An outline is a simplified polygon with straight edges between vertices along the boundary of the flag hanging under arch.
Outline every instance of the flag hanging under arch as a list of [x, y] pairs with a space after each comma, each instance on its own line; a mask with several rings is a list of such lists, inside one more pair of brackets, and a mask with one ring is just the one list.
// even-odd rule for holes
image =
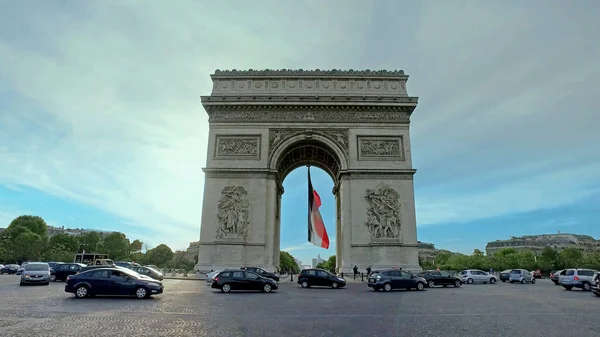
[[322, 218], [319, 209], [321, 205], [321, 199], [317, 191], [313, 189], [310, 173], [310, 165], [308, 168], [308, 241], [319, 247], [327, 249], [329, 248], [329, 238]]

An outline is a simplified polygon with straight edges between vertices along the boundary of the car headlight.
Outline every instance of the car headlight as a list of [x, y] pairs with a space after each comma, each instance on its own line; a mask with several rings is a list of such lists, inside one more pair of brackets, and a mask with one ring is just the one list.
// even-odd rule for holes
[[148, 282], [148, 285], [156, 287], [160, 287], [161, 285], [161, 284], [153, 282]]
[[342, 278], [338, 278], [338, 279], [340, 282], [344, 282], [346, 281]]
[[24, 277], [26, 278], [30, 278], [30, 275], [25, 274]]

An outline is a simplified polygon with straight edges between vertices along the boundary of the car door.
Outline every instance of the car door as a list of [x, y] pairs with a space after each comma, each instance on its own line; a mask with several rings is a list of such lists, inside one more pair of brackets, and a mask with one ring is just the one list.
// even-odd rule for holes
[[111, 270], [110, 273], [109, 288], [108, 286], [107, 293], [109, 295], [129, 295], [133, 293], [135, 284], [131, 281], [129, 276], [121, 271], [115, 270]]
[[329, 274], [324, 271], [320, 270], [317, 270], [316, 277], [316, 285], [321, 286], [330, 286], [332, 285], [332, 281], [329, 277]]
[[431, 271], [430, 273], [429, 271], [430, 278], [434, 283], [435, 285], [439, 285], [444, 284], [443, 282], [443, 278], [441, 277], [441, 273], [438, 271]]
[[84, 278], [91, 286], [92, 293], [100, 295], [110, 294], [110, 273], [109, 275], [110, 270], [98, 270], [89, 272], [89, 277]]
[[59, 265], [55, 270], [55, 276], [57, 280], [65, 280], [68, 275], [70, 270], [71, 264], [61, 264], [63, 265]]
[[475, 281], [481, 283], [489, 281], [489, 280], [486, 273], [482, 271], [478, 270], [474, 271], [473, 272], [475, 277], [474, 278]]
[[261, 276], [253, 272], [247, 271], [245, 273], [245, 277], [248, 281], [249, 290], [261, 290], [263, 286], [263, 280], [261, 280]]
[[251, 288], [249, 280], [247, 279], [244, 271], [234, 271], [232, 274], [231, 283], [230, 283], [232, 290], [251, 290]]
[[448, 272], [444, 271], [439, 271], [438, 273], [440, 274], [439, 279], [439, 284], [446, 285], [453, 285], [455, 281], [454, 277]]

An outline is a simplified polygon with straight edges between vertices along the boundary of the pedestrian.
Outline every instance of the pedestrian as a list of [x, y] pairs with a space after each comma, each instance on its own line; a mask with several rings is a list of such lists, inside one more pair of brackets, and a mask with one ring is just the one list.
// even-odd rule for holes
[[371, 272], [371, 267], [370, 266], [366, 269], [367, 273], [367, 277], [370, 276]]
[[354, 273], [354, 275], [358, 274], [358, 267], [355, 265], [353, 269]]

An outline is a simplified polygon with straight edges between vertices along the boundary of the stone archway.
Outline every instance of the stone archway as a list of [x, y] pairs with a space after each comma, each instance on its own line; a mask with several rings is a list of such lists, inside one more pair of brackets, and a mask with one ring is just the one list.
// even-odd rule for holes
[[409, 130], [410, 116], [417, 104], [417, 98], [407, 96], [405, 84], [408, 78], [402, 71], [251, 71], [217, 71], [212, 75], [213, 89], [211, 96], [202, 96], [202, 103], [209, 116], [209, 136], [207, 165], [204, 171], [206, 176], [197, 269], [202, 271], [220, 268], [236, 268], [253, 265], [272, 271], [279, 263], [280, 227], [279, 217], [284, 178], [295, 168], [308, 164], [322, 168], [332, 176], [336, 200], [337, 238], [336, 251], [339, 271], [350, 272], [353, 266], [379, 268], [400, 267], [411, 270], [419, 270], [416, 234], [413, 177], [415, 171], [411, 164]]

